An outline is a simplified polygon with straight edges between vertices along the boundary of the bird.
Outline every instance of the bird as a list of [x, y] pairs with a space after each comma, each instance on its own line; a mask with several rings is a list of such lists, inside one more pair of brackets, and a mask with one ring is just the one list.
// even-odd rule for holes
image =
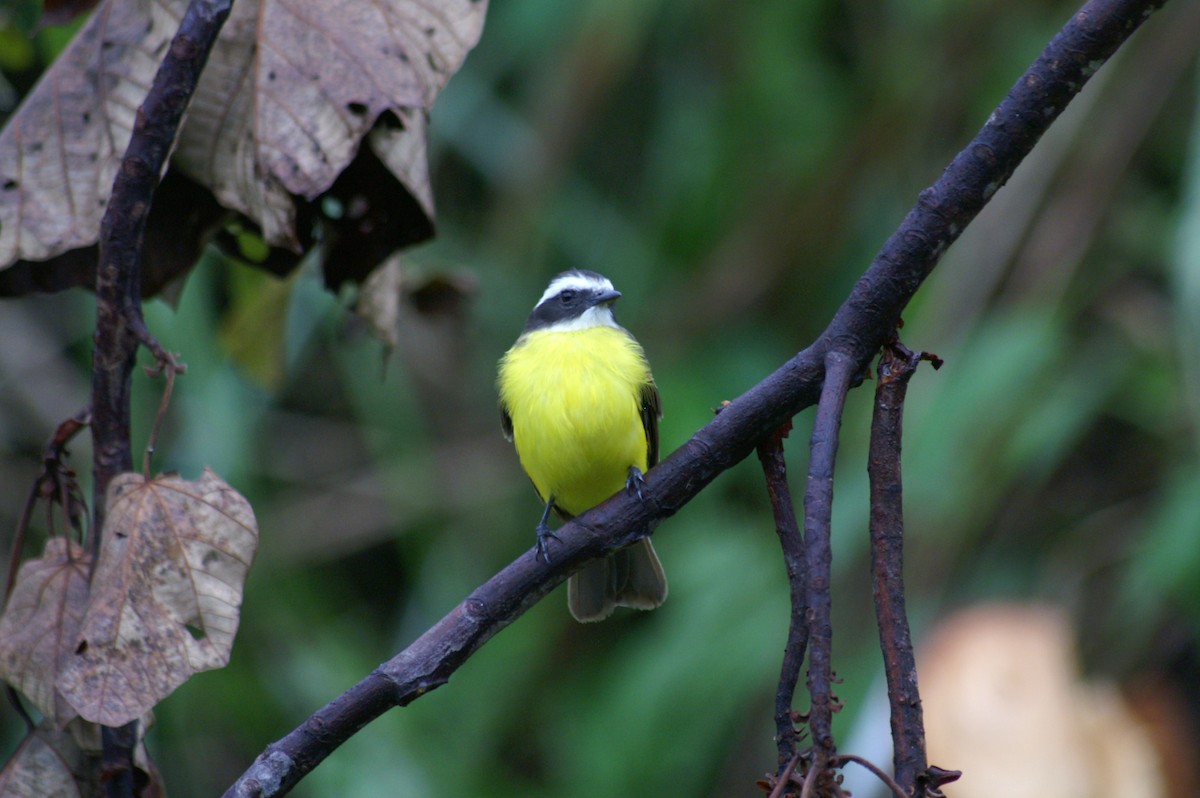
[[[500, 360], [497, 381], [502, 431], [514, 445], [521, 465], [545, 507], [537, 528], [536, 556], [549, 562], [549, 542], [557, 538], [548, 523], [552, 512], [566, 522], [624, 489], [641, 496], [644, 473], [658, 462], [661, 399], [644, 352], [635, 337], [616, 322], [612, 306], [621, 296], [609, 279], [594, 271], [575, 269], [555, 275], [531, 312], [518, 339]], [[568, 609], [578, 622], [600, 621], [610, 616], [617, 606], [650, 610], [662, 605], [669, 591], [662, 565], [648, 537], [585, 565], [568, 579]]]

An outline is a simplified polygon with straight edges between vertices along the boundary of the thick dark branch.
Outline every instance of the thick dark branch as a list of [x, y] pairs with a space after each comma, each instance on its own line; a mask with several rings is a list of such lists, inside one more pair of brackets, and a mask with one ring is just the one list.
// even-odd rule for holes
[[807, 598], [808, 576], [803, 542], [788, 484], [783, 442], [792, 426], [787, 423], [759, 445], [758, 456], [762, 464], [789, 582], [791, 606], [789, 630], [776, 693], [775, 714], [778, 761], [777, 779], [782, 782], [788, 781], [787, 768], [795, 765], [797, 733], [793, 708], [794, 693], [808, 645]]
[[151, 343], [142, 321], [139, 270], [140, 252], [150, 207], [181, 120], [220, 29], [230, 11], [232, 0], [192, 0], [144, 101], [136, 115], [132, 135], [118, 171], [107, 208], [101, 223], [100, 254], [96, 283], [97, 317], [93, 348], [92, 399], [95, 480], [93, 501], [97, 531], [103, 523], [105, 490], [113, 475], [133, 469], [130, 435], [130, 385], [138, 344]]
[[392, 707], [405, 705], [420, 695], [404, 696], [384, 672], [385, 664], [310, 717], [303, 725], [281, 740], [268, 747], [252, 766], [224, 795], [244, 798], [281, 795], [287, 792], [334, 749], [367, 723]]
[[[586, 534], [588, 530], [575, 522], [575, 532], [553, 548], [554, 557], [549, 565], [535, 557], [533, 548], [489, 580], [397, 656], [382, 665], [341, 696], [316, 712], [301, 726], [269, 747], [225, 794], [226, 798], [264, 798], [287, 793], [303, 776], [364, 725], [394, 706], [403, 706], [447, 682], [451, 674], [487, 640], [567, 578], [569, 562], [581, 563], [586, 558], [580, 551], [601, 551], [601, 539]], [[621, 536], [628, 544], [640, 536], [628, 533]]]
[[[862, 370], [891, 336], [903, 310], [943, 253], [1012, 173], [1073, 96], [1128, 36], [1166, 0], [1091, 0], [1065, 25], [990, 117], [976, 138], [956, 157], [934, 185], [920, 193], [920, 199], [882, 249], [817, 341], [734, 401], [646, 477], [656, 501], [651, 513], [636, 515], [637, 522], [652, 524], [673, 514], [719, 474], [746, 457], [760, 441], [801, 410], [815, 402], [822, 384], [824, 355], [833, 348], [847, 354]], [[628, 512], [620, 502], [605, 506], [613, 509], [588, 515], [587, 521], [595, 529], [612, 529], [617, 506]]]
[[847, 355], [832, 350], [826, 358], [825, 380], [817, 407], [811, 439], [809, 468], [804, 503], [804, 542], [808, 580], [806, 601], [809, 631], [809, 656], [808, 685], [811, 703], [808, 724], [811, 733], [814, 757], [809, 765], [818, 772], [818, 787], [836, 751], [831, 722], [836, 700], [832, 692], [832, 604], [831, 593], [832, 571], [831, 527], [834, 471], [844, 402], [858, 368]]
[[970, 144], [959, 153], [934, 184], [920, 193], [917, 203], [884, 246], [816, 345], [849, 351], [864, 366], [890, 335], [904, 307], [947, 249], [1009, 177], [1074, 96], [1116, 50], [1166, 0], [1091, 0], [1068, 22], [1014, 86]]
[[[137, 112], [131, 138], [119, 168], [102, 222], [96, 285], [97, 313], [94, 341], [91, 395], [93, 443], [93, 554], [97, 554], [106, 510], [105, 495], [110, 480], [119, 473], [133, 470], [130, 434], [131, 405], [130, 400], [131, 380], [139, 342], [158, 348], [146, 332], [141, 313], [139, 259], [149, 210], [184, 111], [192, 95], [221, 26], [229, 14], [232, 0], [192, 0], [144, 101]], [[131, 751], [136, 741], [136, 725], [131, 723], [120, 729], [103, 729], [105, 784], [109, 798], [130, 798], [135, 790]]]
[[[726, 407], [684, 445], [647, 474], [642, 500], [622, 493], [560, 528], [552, 564], [536, 562], [532, 550], [504, 569], [401, 654], [382, 667], [397, 687], [390, 700], [401, 705], [439, 684], [478, 647], [560, 583], [586, 560], [624, 547], [680, 509], [722, 472], [746, 457], [766, 437], [818, 397], [823, 382], [825, 355], [833, 349], [845, 354], [857, 374], [889, 338], [903, 309], [946, 249], [1010, 175], [1074, 95], [1127, 37], [1165, 0], [1091, 0], [1072, 18], [1015, 86], [973, 141], [958, 155], [935, 184], [921, 193], [918, 203], [886, 244], [818, 340]], [[305, 737], [297, 730], [267, 751], [226, 795], [282, 795], [296, 780], [288, 777], [284, 788], [262, 780], [256, 793], [250, 788], [270, 756], [281, 765], [274, 772], [289, 773], [302, 761], [309, 769], [385, 708], [354, 712], [352, 722]]]
[[926, 769], [925, 742], [915, 660], [905, 606], [903, 575], [903, 522], [901, 461], [902, 413], [908, 382], [923, 357], [895, 342], [885, 348], [880, 361], [869, 452], [871, 565], [874, 599], [891, 711], [895, 780], [909, 795], [922, 796], [926, 791], [916, 783]]

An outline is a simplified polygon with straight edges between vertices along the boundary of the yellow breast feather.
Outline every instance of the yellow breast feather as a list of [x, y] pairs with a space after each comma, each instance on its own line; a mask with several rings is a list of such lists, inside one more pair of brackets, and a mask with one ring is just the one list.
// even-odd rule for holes
[[524, 335], [502, 360], [499, 379], [501, 403], [511, 417], [513, 439], [521, 463], [544, 502], [553, 496], [557, 507], [572, 516], [584, 512], [624, 487], [631, 466], [647, 471], [648, 440], [641, 413], [641, 398], [644, 386], [652, 380], [642, 347], [621, 328], [598, 326], [580, 330], [558, 331], [534, 331]]

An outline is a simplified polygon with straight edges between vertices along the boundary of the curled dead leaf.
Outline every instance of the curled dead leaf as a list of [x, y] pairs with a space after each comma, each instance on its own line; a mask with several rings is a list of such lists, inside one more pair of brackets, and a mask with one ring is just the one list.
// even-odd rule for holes
[[140, 474], [121, 474], [111, 482], [100, 558], [92, 580], [92, 593], [73, 655], [57, 683], [64, 696], [84, 718], [108, 726], [119, 726], [142, 715], [196, 672], [226, 665], [238, 625], [244, 582], [257, 546], [258, 531], [250, 503], [208, 468], [198, 481], [186, 481], [177, 476], [159, 476], [147, 482]]
[[[385, 256], [432, 236], [434, 211], [426, 158], [426, 115], [436, 96], [481, 36], [487, 0], [242, 0], [235, 4], [209, 59], [176, 142], [170, 173], [212, 195], [187, 205], [204, 208], [181, 237], [176, 214], [150, 214], [147, 242], [164, 229], [174, 249], [142, 291], [147, 297], [189, 266], [210, 238], [222, 245], [223, 208], [242, 214], [272, 247], [271, 256], [259, 265], [278, 274], [291, 270], [321, 229], [330, 287], [363, 279]], [[106, 0], [0, 133], [0, 272], [0, 295], [91, 284], [95, 266], [91, 251], [119, 161], [128, 142], [134, 112], [141, 103], [187, 4], [186, 0]], [[330, 198], [338, 209], [330, 213], [321, 198]], [[155, 206], [171, 193], [163, 186]]]
[[399, 343], [398, 328], [402, 287], [404, 279], [404, 269], [399, 253], [395, 253], [376, 268], [363, 283], [355, 309], [356, 313], [366, 321], [373, 335], [384, 343], [390, 351]]
[[200, 83], [175, 156], [176, 165], [211, 187], [224, 206], [239, 210], [259, 224], [267, 241], [278, 246], [294, 243], [292, 195], [311, 200], [329, 188], [352, 159], [382, 113], [390, 112], [398, 118], [402, 135], [373, 140], [381, 158], [431, 213], [424, 153], [425, 132], [422, 115], [480, 37], [487, 3], [468, 0], [390, 0], [369, 4], [323, 0], [248, 0], [235, 4]]
[[15, 586], [0, 621], [0, 677], [21, 692], [57, 728], [61, 728], [77, 714], [56, 688], [55, 683], [61, 670], [69, 660], [87, 603], [90, 557], [78, 546], [62, 537], [48, 539], [41, 557], [26, 562], [21, 566]]

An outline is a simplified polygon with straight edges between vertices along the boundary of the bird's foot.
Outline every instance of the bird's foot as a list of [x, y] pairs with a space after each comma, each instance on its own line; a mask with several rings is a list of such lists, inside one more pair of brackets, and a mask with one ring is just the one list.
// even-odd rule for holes
[[640, 502], [643, 500], [643, 486], [645, 482], [642, 471], [635, 466], [630, 466], [626, 483], [626, 490], [631, 494], [636, 495]]
[[552, 539], [561, 542], [560, 538], [549, 526], [544, 519], [536, 528], [536, 552], [535, 557], [548, 564], [550, 563], [549, 550], [549, 545], [548, 541]]

